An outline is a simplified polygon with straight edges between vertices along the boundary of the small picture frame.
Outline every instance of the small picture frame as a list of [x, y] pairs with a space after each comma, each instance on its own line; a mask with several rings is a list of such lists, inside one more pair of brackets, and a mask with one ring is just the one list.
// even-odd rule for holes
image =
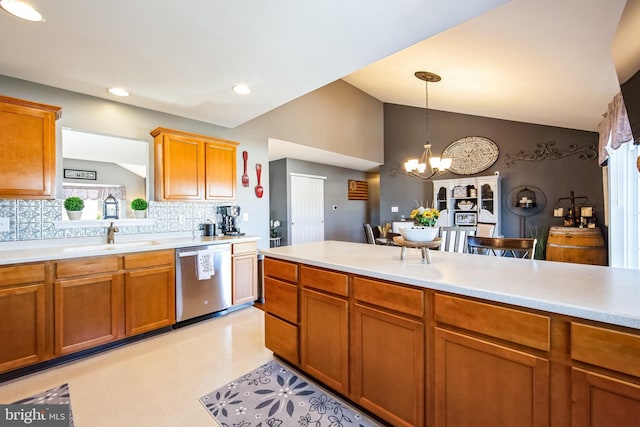
[[84, 170], [68, 169], [64, 169], [64, 178], [74, 179], [95, 180], [97, 179], [97, 171]]
[[477, 213], [473, 212], [459, 212], [455, 214], [455, 225], [460, 226], [473, 226], [477, 225]]
[[465, 186], [454, 186], [453, 191], [453, 196], [454, 198], [467, 197], [467, 187]]

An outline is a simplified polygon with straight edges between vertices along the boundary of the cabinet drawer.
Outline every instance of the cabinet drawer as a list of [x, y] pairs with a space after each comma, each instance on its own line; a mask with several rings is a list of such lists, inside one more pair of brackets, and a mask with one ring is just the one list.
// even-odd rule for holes
[[298, 348], [298, 328], [267, 313], [265, 315], [265, 346], [281, 357], [297, 365], [299, 361]]
[[297, 264], [289, 262], [276, 260], [269, 258], [265, 258], [264, 265], [264, 275], [270, 277], [276, 278], [296, 283], [298, 279], [298, 268]]
[[325, 291], [346, 297], [348, 296], [348, 276], [343, 273], [334, 272], [306, 266], [300, 266], [300, 283], [302, 286]]
[[244, 243], [234, 243], [232, 246], [232, 254], [234, 255], [239, 254], [252, 253], [257, 251], [257, 247], [256, 242], [248, 242]]
[[44, 281], [45, 273], [44, 264], [29, 264], [27, 265], [21, 265], [2, 267], [0, 269], [0, 286], [16, 285], [21, 284], [25, 284]]
[[146, 252], [129, 254], [124, 256], [124, 267], [126, 270], [151, 267], [156, 266], [169, 265], [173, 264], [175, 258], [175, 254], [174, 250], [165, 250], [161, 251]]
[[298, 320], [298, 302], [297, 287], [293, 285], [270, 278], [264, 278], [265, 306], [265, 310], [270, 313], [292, 323], [297, 324]]
[[545, 351], [550, 351], [550, 319], [546, 316], [534, 314], [444, 295], [435, 294], [435, 320], [447, 324], [526, 346]]
[[354, 298], [357, 300], [403, 313], [421, 317], [425, 314], [424, 291], [387, 283], [355, 276], [353, 283], [354, 293]]
[[640, 336], [572, 322], [571, 327], [571, 358], [580, 361], [624, 373], [640, 377], [640, 365], [638, 361], [640, 357]]
[[76, 277], [91, 274], [113, 272], [118, 270], [118, 256], [107, 256], [105, 257], [93, 257], [70, 260], [57, 261], [56, 266], [56, 277], [59, 278]]

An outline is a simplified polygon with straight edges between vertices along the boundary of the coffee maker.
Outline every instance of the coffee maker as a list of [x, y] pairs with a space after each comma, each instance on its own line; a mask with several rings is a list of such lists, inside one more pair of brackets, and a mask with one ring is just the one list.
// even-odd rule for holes
[[241, 235], [244, 233], [240, 233], [240, 229], [238, 225], [240, 218], [240, 206], [232, 206], [219, 206], [217, 209], [219, 220], [218, 229], [222, 231], [224, 235]]

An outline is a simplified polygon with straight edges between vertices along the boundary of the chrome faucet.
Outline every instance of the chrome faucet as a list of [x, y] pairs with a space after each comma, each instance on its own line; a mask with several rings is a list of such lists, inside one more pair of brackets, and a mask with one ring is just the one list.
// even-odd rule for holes
[[111, 244], [115, 243], [115, 233], [119, 231], [118, 227], [114, 227], [114, 223], [112, 221], [109, 227], [108, 226], [107, 235], [107, 244]]

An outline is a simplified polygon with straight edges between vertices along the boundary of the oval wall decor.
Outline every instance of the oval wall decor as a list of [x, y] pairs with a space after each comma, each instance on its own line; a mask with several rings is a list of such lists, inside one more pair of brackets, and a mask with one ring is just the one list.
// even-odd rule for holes
[[452, 163], [449, 171], [457, 174], [468, 175], [481, 172], [489, 168], [496, 162], [499, 152], [498, 146], [492, 141], [484, 137], [472, 136], [459, 139], [455, 141], [445, 148], [442, 154], [442, 158], [452, 158]]

